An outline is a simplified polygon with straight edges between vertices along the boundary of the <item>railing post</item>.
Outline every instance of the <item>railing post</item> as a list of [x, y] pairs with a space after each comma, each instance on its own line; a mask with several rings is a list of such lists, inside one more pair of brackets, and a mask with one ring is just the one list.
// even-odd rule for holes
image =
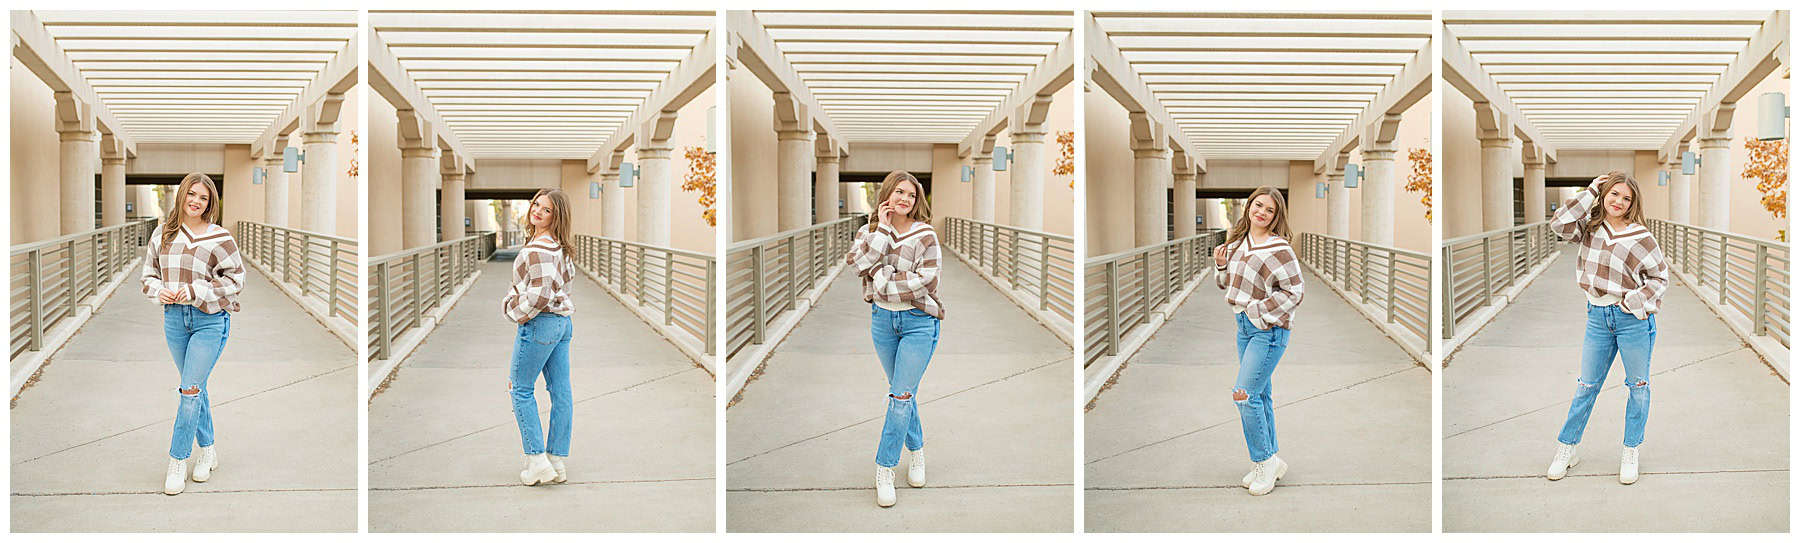
[[1107, 321], [1108, 333], [1107, 355], [1117, 355], [1119, 350], [1120, 334], [1119, 324], [1120, 320], [1118, 302], [1118, 289], [1117, 260], [1105, 263], [1105, 273], [1107, 284], [1105, 295], [1107, 303], [1108, 317]]
[[337, 260], [340, 244], [338, 240], [331, 240], [330, 250], [326, 267], [327, 292], [326, 301], [328, 308], [328, 316], [333, 317], [337, 316], [338, 310], [335, 302], [337, 278]]
[[1037, 279], [1039, 289], [1039, 311], [1046, 310], [1048, 306], [1049, 280], [1050, 268], [1049, 245], [1050, 239], [1046, 236], [1038, 235], [1039, 245], [1038, 251], [1039, 261], [1039, 267]]
[[1482, 238], [1482, 243], [1481, 247], [1483, 287], [1485, 296], [1481, 305], [1486, 305], [1491, 304], [1494, 290], [1492, 280], [1490, 243], [1492, 236]]
[[797, 277], [796, 260], [792, 235], [784, 237], [783, 242], [788, 270], [787, 279], [789, 286], [786, 292], [784, 310], [794, 310], [802, 286]]
[[392, 356], [392, 336], [393, 324], [391, 300], [392, 292], [388, 281], [389, 277], [390, 263], [384, 261], [380, 265], [377, 277], [380, 309], [378, 327], [380, 331], [378, 342], [381, 353], [380, 359], [386, 360]]
[[664, 258], [664, 274], [661, 294], [663, 299], [664, 326], [672, 324], [673, 292], [672, 284], [673, 278], [672, 264], [673, 260], [673, 252], [662, 251]]
[[76, 284], [77, 276], [77, 269], [75, 251], [75, 241], [71, 240], [65, 243], [65, 264], [66, 274], [64, 282], [64, 301], [70, 316], [75, 311], [77, 290]]
[[765, 302], [766, 297], [763, 267], [762, 245], [751, 246], [751, 261], [754, 296], [754, 310], [753, 343], [762, 344], [764, 340], [766, 311]]
[[1767, 302], [1768, 246], [1758, 242], [1757, 247], [1755, 274], [1754, 314], [1752, 319], [1754, 335], [1766, 335], [1767, 328], [1765, 323]]
[[89, 241], [90, 249], [90, 264], [87, 268], [90, 275], [90, 286], [89, 291], [90, 295], [97, 295], [102, 279], [102, 272], [103, 268], [100, 259], [99, 245], [101, 236], [92, 236]]
[[[1386, 272], [1387, 283], [1386, 296], [1386, 304], [1387, 322], [1393, 324], [1396, 320], [1395, 313], [1397, 305], [1396, 300], [1397, 293], [1396, 282], [1398, 253], [1387, 251], [1388, 256]], [[1429, 305], [1429, 292], [1427, 292], [1427, 308]]]
[[43, 291], [41, 250], [32, 250], [27, 254], [28, 264], [30, 268], [29, 279], [29, 284], [31, 303], [30, 312], [31, 324], [29, 348], [34, 351], [41, 350], [43, 341]]
[[1451, 246], [1446, 245], [1441, 248], [1442, 256], [1443, 291], [1441, 298], [1443, 306], [1441, 310], [1443, 329], [1442, 338], [1447, 339], [1454, 337], [1456, 315], [1455, 314], [1455, 292], [1453, 287], [1452, 258], [1453, 252]]
[[717, 261], [705, 262], [705, 303], [703, 307], [703, 334], [706, 354], [716, 354], [716, 335], [715, 331], [716, 295], [715, 290]]

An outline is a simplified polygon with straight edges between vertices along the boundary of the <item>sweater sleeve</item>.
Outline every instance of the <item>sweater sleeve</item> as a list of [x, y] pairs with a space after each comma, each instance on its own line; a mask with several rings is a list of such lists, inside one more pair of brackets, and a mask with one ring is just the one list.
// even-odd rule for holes
[[1246, 307], [1245, 315], [1262, 330], [1272, 327], [1286, 327], [1289, 323], [1291, 316], [1303, 299], [1304, 289], [1298, 260], [1290, 248], [1283, 248], [1266, 258], [1263, 263], [1271, 277], [1267, 296], [1257, 302]]
[[1640, 283], [1639, 287], [1626, 293], [1622, 301], [1622, 308], [1641, 320], [1646, 319], [1648, 315], [1657, 312], [1662, 298], [1667, 289], [1669, 270], [1662, 251], [1653, 238], [1646, 237], [1648, 250], [1639, 261], [1639, 265], [1635, 271], [1638, 275]]
[[160, 303], [159, 294], [165, 287], [160, 271], [159, 255], [161, 247], [161, 233], [160, 228], [151, 233], [146, 256], [140, 271], [140, 281], [142, 285], [142, 293], [153, 301]]
[[1566, 201], [1553, 217], [1551, 223], [1552, 230], [1565, 241], [1574, 241], [1578, 239], [1584, 223], [1597, 199], [1597, 187], [1590, 185], [1589, 187], [1579, 190], [1574, 197]]
[[921, 252], [915, 259], [916, 263], [911, 271], [901, 271], [890, 265], [883, 264], [875, 267], [871, 276], [874, 288], [879, 295], [908, 302], [930, 296], [939, 275], [941, 253], [934, 233], [927, 233], [919, 239]]
[[227, 237], [211, 249], [213, 261], [209, 279], [204, 279], [188, 284], [192, 303], [216, 302], [224, 298], [238, 294], [242, 290], [246, 274], [238, 247], [234, 238]]
[[847, 257], [847, 262], [856, 269], [859, 276], [871, 277], [883, 265], [885, 255], [892, 247], [895, 236], [892, 229], [884, 224], [868, 226], [861, 230]]
[[506, 316], [515, 323], [523, 324], [529, 321], [550, 305], [551, 274], [558, 265], [546, 251], [536, 250], [526, 250], [515, 262], [515, 274], [523, 279], [511, 286], [511, 293], [504, 308]]

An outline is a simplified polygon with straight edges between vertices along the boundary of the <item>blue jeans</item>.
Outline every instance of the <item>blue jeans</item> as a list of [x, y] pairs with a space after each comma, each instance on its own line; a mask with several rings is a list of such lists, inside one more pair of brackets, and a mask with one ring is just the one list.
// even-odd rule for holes
[[206, 387], [207, 381], [225, 345], [230, 330], [230, 312], [224, 311], [208, 314], [191, 305], [165, 304], [164, 308], [166, 341], [179, 375], [178, 397], [179, 402], [171, 439], [170, 457], [183, 460], [189, 457], [196, 442], [201, 447], [213, 446], [215, 439], [214, 427]]
[[[570, 380], [569, 348], [572, 337], [572, 321], [569, 317], [552, 313], [542, 313], [518, 327], [518, 333], [510, 369], [510, 395], [521, 436], [523, 452], [528, 455], [547, 453], [557, 456], [568, 457], [571, 437], [573, 402]], [[536, 384], [540, 373], [544, 378], [552, 405], [549, 419], [548, 448], [546, 452], [546, 437], [541, 429], [535, 392]]]
[[887, 376], [889, 387], [886, 415], [876, 454], [876, 464], [891, 468], [898, 464], [903, 443], [909, 451], [923, 448], [923, 436], [917, 408], [916, 392], [935, 349], [939, 337], [941, 321], [918, 309], [895, 312], [872, 304], [871, 331], [876, 353]]
[[1625, 384], [1629, 391], [1626, 407], [1624, 447], [1636, 447], [1643, 442], [1651, 395], [1648, 386], [1649, 368], [1657, 327], [1655, 314], [1650, 314], [1647, 319], [1640, 320], [1616, 305], [1600, 307], [1589, 304], [1578, 387], [1558, 439], [1563, 444], [1575, 445], [1580, 442], [1597, 396], [1615, 357], [1619, 358], [1626, 374]]
[[[1272, 327], [1266, 330], [1258, 329], [1243, 313], [1236, 314], [1239, 368], [1233, 390], [1248, 451], [1253, 462], [1262, 462], [1279, 451], [1273, 415], [1272, 375], [1288, 343], [1290, 330], [1282, 327]], [[1246, 397], [1242, 401], [1235, 398], [1240, 392]]]

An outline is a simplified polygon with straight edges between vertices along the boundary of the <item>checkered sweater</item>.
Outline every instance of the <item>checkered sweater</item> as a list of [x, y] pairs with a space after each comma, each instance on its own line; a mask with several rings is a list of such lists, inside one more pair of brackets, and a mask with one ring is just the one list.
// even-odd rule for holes
[[1652, 234], [1642, 224], [1633, 224], [1615, 232], [1605, 221], [1589, 236], [1582, 231], [1592, 208], [1600, 200], [1597, 187], [1590, 185], [1565, 203], [1552, 219], [1552, 228], [1562, 238], [1578, 244], [1576, 272], [1577, 283], [1592, 301], [1610, 302], [1617, 300], [1625, 310], [1641, 320], [1657, 312], [1668, 285], [1669, 272], [1664, 255]]
[[1216, 268], [1216, 283], [1223, 289], [1226, 302], [1245, 315], [1257, 328], [1266, 330], [1272, 327], [1291, 328], [1292, 319], [1303, 298], [1304, 290], [1299, 261], [1287, 241], [1279, 236], [1272, 235], [1260, 244], [1255, 243], [1247, 236], [1228, 249], [1227, 266]]
[[908, 303], [938, 319], [944, 319], [944, 309], [937, 295], [941, 253], [935, 233], [930, 224], [918, 221], [908, 233], [900, 234], [891, 226], [884, 223], [859, 229], [856, 240], [846, 258], [862, 278], [864, 302]]
[[171, 241], [165, 245], [162, 240], [161, 224], [151, 232], [147, 255], [140, 273], [143, 294], [160, 304], [159, 294], [164, 288], [187, 293], [186, 305], [192, 305], [207, 313], [241, 310], [236, 296], [242, 291], [246, 274], [238, 247], [232, 234], [222, 226], [209, 224], [206, 233], [195, 235], [184, 223]]
[[521, 249], [515, 259], [512, 274], [512, 286], [502, 300], [503, 313], [509, 320], [523, 325], [542, 312], [548, 312], [561, 315], [572, 315], [575, 309], [568, 289], [574, 275], [573, 263], [558, 242], [546, 235], [537, 237]]

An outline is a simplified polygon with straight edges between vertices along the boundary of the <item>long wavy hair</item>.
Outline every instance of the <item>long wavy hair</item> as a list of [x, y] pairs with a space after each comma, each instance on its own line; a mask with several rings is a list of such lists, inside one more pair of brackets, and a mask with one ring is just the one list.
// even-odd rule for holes
[[1582, 229], [1583, 239], [1588, 239], [1605, 222], [1606, 216], [1605, 197], [1614, 186], [1623, 183], [1630, 189], [1632, 197], [1623, 218], [1630, 224], [1644, 224], [1643, 207], [1641, 202], [1643, 195], [1637, 182], [1622, 171], [1614, 170], [1605, 175], [1606, 179], [1599, 186], [1596, 202], [1590, 209], [1588, 218]]
[[531, 213], [529, 209], [522, 219], [524, 229], [528, 234], [528, 241], [544, 234], [548, 234], [556, 240], [566, 255], [573, 255], [570, 236], [571, 213], [567, 197], [564, 192], [559, 189], [541, 189], [529, 200], [534, 205], [539, 197], [548, 197], [551, 204], [551, 224], [543, 231], [538, 231], [536, 227], [531, 224]]
[[1259, 196], [1268, 195], [1274, 203], [1274, 217], [1270, 225], [1270, 231], [1286, 239], [1291, 237], [1287, 214], [1287, 206], [1285, 200], [1280, 191], [1271, 186], [1264, 185], [1255, 189], [1245, 201], [1245, 208], [1238, 220], [1234, 222], [1228, 234], [1225, 244], [1230, 245], [1248, 237], [1251, 226], [1250, 207]]
[[[886, 201], [889, 197], [898, 187], [901, 182], [910, 182], [913, 186], [916, 194], [915, 203], [908, 215], [912, 220], [920, 222], [931, 222], [931, 211], [930, 204], [921, 182], [910, 173], [900, 170], [891, 171], [885, 178], [878, 189], [876, 201], [877, 206]], [[869, 225], [878, 224], [880, 212], [869, 214]]]
[[216, 184], [210, 177], [202, 173], [194, 172], [184, 177], [177, 189], [171, 206], [166, 212], [161, 225], [161, 243], [166, 247], [175, 237], [179, 231], [186, 199], [190, 188], [198, 184], [204, 186], [208, 193], [207, 207], [202, 211], [201, 218], [212, 224], [218, 224], [221, 220], [222, 206]]

